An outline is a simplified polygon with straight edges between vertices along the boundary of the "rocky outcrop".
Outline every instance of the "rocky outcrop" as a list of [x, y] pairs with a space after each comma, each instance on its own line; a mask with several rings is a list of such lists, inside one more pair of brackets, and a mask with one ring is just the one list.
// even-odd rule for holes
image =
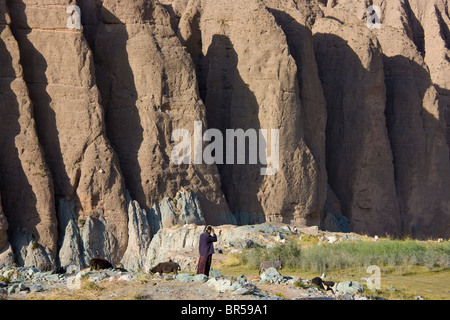
[[339, 200], [334, 192], [328, 184], [327, 196], [323, 212], [321, 216], [321, 221], [320, 225], [321, 229], [334, 232], [351, 232], [351, 226], [350, 228], [351, 221], [346, 217], [342, 215], [341, 204]]
[[49, 249], [41, 245], [37, 242], [32, 234], [25, 229], [21, 228], [16, 230], [12, 235], [11, 240], [11, 246], [14, 253], [14, 260], [18, 265], [23, 266], [35, 266], [40, 269], [48, 270], [52, 270], [55, 264], [51, 253]]
[[[191, 224], [198, 225], [205, 225], [205, 219], [199, 203], [197, 196], [190, 191], [186, 190], [179, 191], [174, 199], [167, 197], [163, 199], [160, 203], [156, 204], [148, 211], [140, 207], [137, 201], [134, 201], [129, 198], [128, 212], [129, 218], [129, 237], [127, 250], [124, 255], [121, 262], [126, 267], [134, 270], [143, 269], [150, 269], [149, 260], [153, 262], [155, 258], [154, 250], [160, 250], [160, 243], [161, 239], [156, 236], [158, 240], [152, 241], [155, 235], [159, 234], [160, 229], [164, 230], [171, 227]], [[183, 237], [178, 238], [183, 240]], [[187, 241], [181, 240], [185, 243]]]
[[[318, 19], [313, 27], [316, 57], [318, 62], [320, 76], [327, 101], [328, 116], [327, 133], [327, 164], [329, 183], [341, 202], [343, 214], [352, 221], [352, 230], [365, 233], [373, 232], [378, 233], [386, 232], [396, 235], [401, 233], [400, 219], [394, 179], [394, 170], [384, 111], [386, 104], [386, 92], [384, 84], [383, 55], [377, 39], [364, 24], [356, 23], [347, 25], [338, 21], [352, 21], [342, 10], [335, 20], [330, 17]], [[339, 9], [332, 9], [333, 13]]]
[[152, 224], [154, 228], [152, 217], [148, 215], [146, 210], [141, 208], [138, 202], [129, 198], [128, 209], [128, 213], [129, 217], [128, 224], [129, 229], [128, 234], [129, 236], [127, 250], [122, 258], [121, 262], [125, 268], [135, 270], [143, 269], [144, 265], [147, 260], [147, 254], [148, 248], [151, 242], [153, 233]]
[[[136, 270], [144, 269], [148, 260], [148, 255], [150, 244], [154, 236], [161, 229], [188, 224], [205, 225], [205, 220], [197, 196], [191, 192], [183, 189], [179, 191], [174, 199], [166, 197], [161, 202], [156, 204], [148, 211], [140, 207], [139, 203], [131, 198], [127, 192], [128, 210], [128, 231], [127, 248], [120, 261], [125, 268]], [[103, 217], [95, 218], [89, 217], [85, 220], [76, 217], [74, 202], [61, 198], [58, 212], [59, 230], [59, 259], [58, 263], [62, 266], [75, 265], [87, 267], [91, 259], [97, 257], [105, 257], [115, 265], [120, 260], [116, 260], [113, 250], [117, 245], [114, 235], [106, 229], [107, 222]]]
[[83, 252], [80, 232], [78, 224], [82, 224], [82, 220], [78, 220], [75, 213], [75, 206], [73, 202], [65, 199], [61, 199], [59, 204], [58, 219], [58, 247], [60, 248], [59, 252], [58, 261], [61, 266], [65, 266], [73, 264], [81, 266], [87, 266], [82, 257]]
[[[169, 259], [182, 264], [186, 269], [186, 261], [191, 261], [194, 265], [198, 255], [199, 236], [204, 232], [204, 226], [189, 225], [187, 224], [180, 227], [164, 228], [154, 235], [148, 248], [146, 259], [144, 263], [144, 270], [147, 270], [158, 263]], [[277, 245], [283, 242], [283, 240], [294, 234], [289, 227], [285, 226], [260, 225], [242, 226], [225, 225], [213, 228], [219, 240], [214, 244], [217, 253], [219, 249], [230, 248], [236, 248], [240, 249], [252, 247], [254, 245], [269, 247]]]
[[67, 197], [75, 203], [75, 214], [84, 220], [97, 221], [101, 224], [100, 219], [104, 218], [106, 231], [114, 235], [116, 242], [111, 250], [112, 260], [119, 260], [126, 248], [127, 234], [127, 226], [123, 178], [120, 172], [118, 160], [109, 143], [105, 138], [105, 131], [102, 107], [99, 103], [99, 95], [95, 80], [93, 56], [81, 30], [67, 28], [67, 18], [66, 9], [69, 5], [69, 0], [35, 5], [33, 1], [8, 1], [8, 7], [11, 18], [12, 31], [19, 45], [21, 62], [24, 72], [24, 79], [30, 92], [39, 140], [45, 152], [45, 159], [54, 182], [54, 193], [57, 199]]
[[[324, 109], [318, 108], [318, 117], [304, 110], [301, 99], [301, 90], [299, 86], [296, 61], [291, 55], [287, 37], [272, 13], [261, 1], [189, 1], [181, 15], [179, 26], [179, 33], [196, 66], [200, 95], [206, 106], [206, 112], [209, 126], [220, 130], [224, 137], [227, 129], [269, 129], [279, 129], [280, 166], [275, 176], [264, 176], [260, 174], [261, 165], [230, 163], [218, 165], [224, 192], [231, 210], [236, 215], [238, 223], [245, 224], [266, 221], [275, 221], [302, 224], [317, 224], [325, 200], [326, 184], [321, 166], [324, 157], [320, 158], [320, 150], [324, 149], [323, 138]], [[311, 121], [319, 117], [315, 132], [319, 132], [318, 136], [308, 133], [304, 118]], [[298, 62], [302, 65], [306, 62], [314, 64], [313, 60], [298, 54]], [[313, 100], [316, 92], [303, 92], [306, 97]], [[308, 142], [315, 143], [315, 155], [309, 146]], [[301, 31], [296, 30], [289, 37], [297, 36]], [[312, 51], [305, 50], [306, 57]], [[285, 16], [278, 16], [282, 21]]]
[[[198, 94], [193, 64], [173, 30], [169, 14], [162, 5], [155, 1], [128, 1], [121, 3], [106, 0], [102, 2], [95, 17], [86, 21], [86, 35], [90, 42], [95, 54], [97, 79], [106, 111], [106, 133], [118, 155], [126, 184], [132, 198], [147, 210], [167, 197], [174, 198], [176, 193], [183, 187], [191, 189], [198, 196], [207, 221], [214, 224], [228, 223], [232, 222], [227, 204], [220, 189], [220, 179], [215, 166], [192, 163], [188, 165], [175, 165], [171, 159], [171, 153], [175, 143], [171, 140], [173, 131], [177, 129], [189, 130], [193, 135], [195, 121], [201, 121], [206, 129], [205, 107]], [[81, 12], [92, 10], [88, 2]]]
[[19, 47], [11, 31], [10, 24], [11, 20], [6, 7], [5, 1], [0, 1], [0, 90], [1, 94], [0, 105], [0, 143], [2, 150], [0, 154], [0, 188], [2, 205], [8, 224], [2, 222], [2, 233], [8, 225], [9, 236], [19, 228], [25, 228], [31, 232], [39, 244], [49, 249], [53, 258], [56, 254], [56, 218], [54, 205], [53, 182], [38, 139], [29, 92], [25, 82], [21, 64], [18, 62], [21, 58]]
[[59, 264], [65, 266], [73, 264], [88, 267], [91, 259], [97, 257], [104, 257], [114, 264], [118, 263], [122, 256], [117, 254], [116, 249], [119, 245], [117, 239], [109, 227], [108, 220], [101, 216], [97, 217], [88, 216], [85, 220], [80, 217], [77, 219], [75, 213], [75, 203], [62, 199], [60, 202], [60, 209], [58, 217], [60, 222], [60, 239]]
[[[446, 96], [442, 89], [446, 87], [443, 74], [447, 74], [449, 69], [445, 56], [449, 53], [445, 45], [448, 23], [445, 7], [449, 5], [444, 1], [415, 1], [399, 0], [397, 1], [374, 1], [381, 9], [381, 28], [371, 30], [379, 43], [383, 57], [386, 91], [385, 112], [390, 144], [392, 150], [396, 191], [399, 207], [399, 231], [418, 237], [424, 237], [431, 232], [431, 224], [438, 235], [448, 233], [450, 220], [449, 189], [449, 180], [448, 149], [446, 145], [445, 128]], [[364, 1], [339, 1], [332, 10], [324, 9], [324, 13], [337, 24], [339, 20], [346, 23], [339, 29], [352, 28], [366, 21], [368, 12], [363, 10], [369, 5]], [[354, 34], [351, 38], [358, 40], [358, 35]], [[329, 172], [332, 187], [332, 172]]]
[[[413, 9], [430, 13], [429, 5], [433, 2], [401, 1], [386, 3], [385, 9], [386, 15], [383, 28], [376, 33], [383, 49], [387, 97], [386, 114], [396, 170], [396, 183], [402, 217], [403, 231], [415, 237], [423, 237], [434, 232], [441, 234], [448, 232], [450, 225], [450, 174], [448, 162], [448, 148], [446, 142], [445, 110], [442, 105], [446, 98], [439, 95], [440, 85], [444, 86], [440, 73], [445, 70], [450, 71], [449, 62], [441, 64], [437, 72], [436, 62], [441, 60], [437, 57], [444, 53], [442, 46], [430, 47], [427, 51], [428, 43], [440, 42], [445, 35], [436, 30], [428, 30], [428, 38], [422, 39], [420, 23], [415, 17]], [[406, 25], [400, 26], [397, 19], [387, 12], [396, 12], [401, 15], [403, 21], [409, 21]], [[427, 19], [421, 14], [427, 25], [437, 24], [435, 19]], [[435, 14], [439, 11], [436, 1], [432, 7]], [[424, 48], [423, 41], [427, 44]]]

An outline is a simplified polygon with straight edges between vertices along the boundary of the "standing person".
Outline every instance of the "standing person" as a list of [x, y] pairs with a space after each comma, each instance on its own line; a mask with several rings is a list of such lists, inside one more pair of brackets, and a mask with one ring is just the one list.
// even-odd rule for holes
[[212, 226], [208, 226], [204, 229], [204, 233], [201, 234], [199, 244], [199, 250], [200, 256], [197, 270], [197, 274], [204, 274], [208, 277], [210, 269], [212, 260], [212, 255], [214, 252], [214, 247], [213, 242], [217, 242], [217, 237]]

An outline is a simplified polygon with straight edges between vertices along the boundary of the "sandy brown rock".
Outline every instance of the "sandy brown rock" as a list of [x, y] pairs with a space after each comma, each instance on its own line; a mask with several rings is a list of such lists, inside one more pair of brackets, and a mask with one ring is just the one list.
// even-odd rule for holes
[[33, 1], [9, 1], [8, 6], [11, 17], [13, 33], [19, 44], [21, 61], [24, 71], [24, 78], [27, 84], [34, 107], [34, 113], [39, 139], [45, 151], [46, 162], [51, 171], [55, 187], [54, 193], [57, 198], [66, 197], [76, 202], [76, 214], [85, 220], [88, 215], [93, 218], [104, 217], [108, 223], [106, 227], [114, 235], [118, 245], [111, 250], [112, 260], [119, 260], [125, 249], [127, 240], [127, 223], [126, 206], [124, 194], [125, 188], [120, 172], [118, 160], [104, 135], [105, 131], [102, 107], [99, 103], [99, 93], [96, 86], [93, 56], [81, 30], [67, 28], [67, 20], [70, 15], [65, 12], [71, 1], [54, 1], [37, 4]]
[[400, 219], [395, 187], [393, 163], [384, 112], [386, 104], [386, 92], [384, 82], [383, 55], [377, 39], [367, 28], [352, 15], [336, 8], [324, 11], [326, 18], [318, 19], [313, 27], [316, 57], [318, 61], [319, 73], [327, 101], [328, 114], [327, 133], [327, 164], [329, 183], [341, 202], [343, 215], [350, 219], [353, 231], [365, 233], [384, 233], [397, 234], [401, 232]]
[[[219, 165], [225, 195], [231, 209], [237, 216], [240, 223], [254, 223], [260, 221], [281, 221], [302, 224], [317, 224], [325, 197], [326, 184], [318, 178], [320, 170], [320, 156], [313, 153], [309, 147], [305, 135], [306, 130], [303, 119], [306, 115], [303, 109], [297, 75], [297, 65], [289, 50], [288, 42], [285, 34], [268, 8], [261, 1], [190, 1], [180, 19], [179, 32], [196, 66], [201, 96], [206, 105], [208, 122], [209, 127], [219, 129], [223, 133], [228, 129], [280, 129], [280, 169], [275, 176], [260, 176], [260, 166], [250, 165]], [[317, 131], [322, 130], [320, 120]], [[319, 142], [316, 147], [320, 150]], [[315, 138], [320, 141], [320, 136]]]
[[445, 122], [448, 118], [447, 84], [448, 76], [448, 42], [448, 1], [410, 1], [406, 0], [369, 2], [367, 1], [337, 0], [332, 10], [323, 8], [325, 15], [348, 25], [365, 24], [370, 14], [366, 9], [371, 4], [381, 6], [381, 28], [371, 30], [379, 41], [382, 49], [386, 88], [386, 117], [395, 170], [395, 182], [399, 203], [401, 232], [418, 237], [424, 237], [428, 234], [448, 234], [450, 219], [448, 199], [450, 194], [448, 187], [449, 167], [447, 163], [448, 151], [445, 145]]
[[[433, 15], [427, 5], [432, 2], [392, 1], [383, 8], [386, 13], [383, 29], [375, 31], [383, 49], [387, 90], [387, 100], [386, 113], [396, 172], [396, 182], [400, 205], [404, 232], [417, 237], [426, 237], [429, 233], [448, 235], [450, 223], [450, 172], [448, 162], [448, 148], [446, 144], [445, 103], [447, 98], [443, 95], [439, 95], [440, 87], [439, 82], [444, 86], [442, 76], [448, 68], [444, 63], [437, 67], [440, 55], [445, 54], [442, 46], [437, 45], [426, 49], [423, 42], [420, 21], [415, 19], [413, 8], [429, 28], [437, 24], [435, 14], [439, 8], [432, 6]], [[442, 34], [436, 29], [432, 30], [428, 30], [429, 42], [442, 42]], [[397, 20], [405, 21], [404, 25], [396, 24]]]
[[56, 219], [53, 196], [53, 184], [51, 176], [43, 155], [43, 151], [38, 140], [35, 123], [33, 117], [33, 109], [28, 90], [23, 78], [22, 67], [19, 62], [20, 56], [19, 48], [9, 26], [10, 21], [5, 2], [0, 0], [0, 31], [1, 35], [0, 48], [0, 90], [1, 94], [0, 109], [0, 143], [2, 150], [0, 157], [0, 189], [2, 197], [2, 206], [8, 222], [10, 235], [18, 228], [25, 228], [32, 233], [38, 243], [47, 248], [55, 255], [56, 251]]
[[171, 141], [172, 132], [176, 129], [188, 129], [193, 136], [194, 121], [201, 121], [206, 131], [205, 107], [199, 97], [194, 68], [189, 56], [172, 30], [170, 16], [164, 7], [156, 2], [148, 1], [130, 1], [119, 4], [115, 1], [104, 1], [99, 9], [100, 20], [98, 24], [88, 25], [88, 34], [95, 50], [97, 73], [106, 114], [107, 135], [118, 155], [127, 187], [131, 195], [143, 208], [148, 209], [167, 196], [172, 197], [183, 187], [189, 188], [198, 195], [207, 223], [216, 224], [230, 222], [229, 210], [220, 188], [220, 179], [215, 166], [202, 164], [176, 165], [172, 162], [171, 151], [176, 143]]
[[277, 23], [284, 32], [290, 53], [296, 62], [297, 70], [297, 80], [300, 92], [300, 105], [303, 116], [303, 122], [305, 141], [313, 156], [318, 168], [316, 177], [317, 183], [311, 185], [313, 193], [317, 194], [317, 202], [319, 207], [323, 206], [327, 193], [326, 144], [326, 133], [327, 113], [326, 102], [319, 76], [314, 50], [314, 43], [311, 28], [312, 24], [323, 14], [317, 5], [308, 3], [304, 1], [296, 2], [288, 0], [265, 0], [264, 2], [270, 12], [274, 17]]
[[450, 147], [450, 77], [448, 76], [450, 72], [450, 27], [449, 4], [447, 0], [420, 1], [414, 0], [410, 0], [409, 18], [413, 36], [412, 38], [418, 47], [422, 49], [424, 59], [429, 69], [430, 77], [439, 95], [439, 106], [445, 119], [447, 128], [447, 142]]

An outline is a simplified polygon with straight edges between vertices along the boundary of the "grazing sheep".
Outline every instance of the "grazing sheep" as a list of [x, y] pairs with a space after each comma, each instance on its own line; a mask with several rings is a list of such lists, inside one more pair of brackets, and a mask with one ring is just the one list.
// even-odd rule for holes
[[113, 268], [112, 264], [106, 260], [105, 259], [97, 258], [93, 258], [92, 260], [91, 258], [89, 265], [91, 270], [97, 270]]
[[283, 265], [282, 260], [280, 259], [275, 260], [277, 261], [265, 261], [261, 262], [259, 272], [259, 274], [265, 270], [271, 267], [275, 268], [276, 269], [282, 269]]
[[311, 280], [312, 284], [315, 285], [321, 289], [326, 291], [330, 290], [334, 291], [334, 289], [335, 283], [332, 281], [324, 281], [320, 278], [318, 277], [316, 277]]
[[154, 267], [149, 271], [152, 273], [159, 273], [161, 277], [163, 273], [169, 273], [173, 272], [176, 276], [178, 274], [178, 270], [181, 270], [180, 266], [176, 263], [171, 261], [169, 262], [164, 262], [160, 263]]
[[323, 284], [326, 291], [331, 290], [334, 292], [335, 291], [336, 283], [332, 281], [323, 281]]

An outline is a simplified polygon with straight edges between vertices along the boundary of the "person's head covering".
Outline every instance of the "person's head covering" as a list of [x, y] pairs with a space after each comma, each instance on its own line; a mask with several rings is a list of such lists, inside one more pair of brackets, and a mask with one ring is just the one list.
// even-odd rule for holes
[[207, 232], [212, 230], [212, 226], [210, 225], [206, 226], [204, 229], [204, 233], [208, 233]]

